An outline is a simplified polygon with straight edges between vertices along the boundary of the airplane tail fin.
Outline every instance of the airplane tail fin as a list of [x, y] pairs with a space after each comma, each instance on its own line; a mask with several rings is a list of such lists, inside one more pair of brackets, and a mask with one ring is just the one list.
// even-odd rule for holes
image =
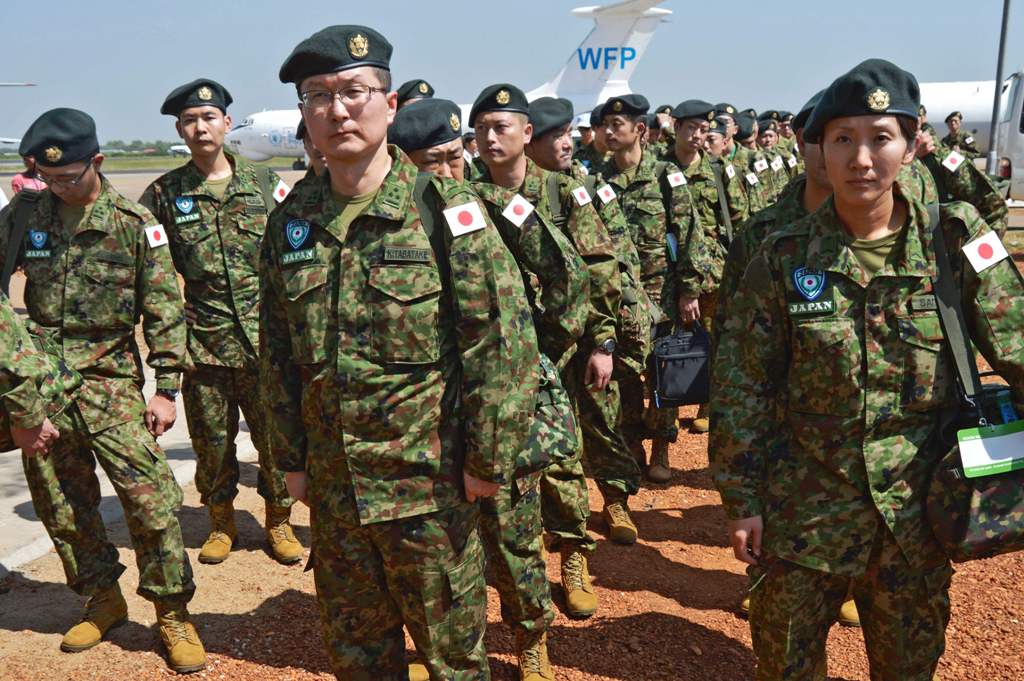
[[658, 26], [672, 11], [655, 7], [664, 0], [626, 0], [615, 4], [575, 8], [572, 12], [577, 17], [594, 19], [594, 27], [575, 50], [559, 73], [549, 82], [527, 93], [529, 101], [544, 96], [556, 96], [571, 99], [577, 111], [589, 110], [610, 97], [630, 93], [629, 80]]

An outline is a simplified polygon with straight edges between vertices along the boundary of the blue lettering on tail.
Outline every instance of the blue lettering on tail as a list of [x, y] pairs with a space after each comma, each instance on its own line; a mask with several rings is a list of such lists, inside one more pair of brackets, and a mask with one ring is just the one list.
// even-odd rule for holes
[[617, 61], [620, 68], [625, 68], [626, 63], [636, 59], [636, 49], [631, 47], [600, 47], [596, 48], [589, 47], [585, 48], [577, 48], [577, 56], [580, 70], [596, 70], [601, 69], [606, 70], [614, 66]]
[[626, 62], [634, 60], [636, 57], [636, 49], [629, 47], [623, 47], [621, 50], [621, 68], [625, 68]]
[[592, 64], [594, 70], [598, 69], [601, 56], [602, 48], [597, 48], [596, 52], [594, 48], [587, 47], [585, 51], [581, 48], [577, 48], [577, 54], [580, 67], [581, 70], [588, 70], [588, 64]]

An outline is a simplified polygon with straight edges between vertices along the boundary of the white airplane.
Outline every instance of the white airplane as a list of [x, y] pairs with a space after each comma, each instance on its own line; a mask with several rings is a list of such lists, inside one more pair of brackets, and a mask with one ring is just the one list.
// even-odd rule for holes
[[175, 145], [171, 145], [168, 150], [172, 156], [190, 156], [191, 152], [188, 146], [184, 144], [179, 144]]
[[0, 137], [0, 154], [13, 153], [17, 153], [19, 147], [22, 140], [17, 138]]
[[[629, 80], [658, 26], [672, 11], [656, 7], [664, 0], [626, 0], [609, 5], [580, 7], [571, 11], [574, 16], [592, 19], [595, 25], [554, 78], [527, 93], [529, 101], [546, 96], [566, 97], [572, 101], [577, 112], [587, 115], [592, 108], [610, 97], [630, 93]], [[226, 142], [231, 150], [251, 160], [261, 161], [277, 156], [299, 159], [296, 165], [306, 158], [303, 145], [294, 135], [301, 116], [297, 109], [264, 111], [248, 116], [226, 136]], [[470, 103], [461, 107], [464, 121], [468, 119]]]

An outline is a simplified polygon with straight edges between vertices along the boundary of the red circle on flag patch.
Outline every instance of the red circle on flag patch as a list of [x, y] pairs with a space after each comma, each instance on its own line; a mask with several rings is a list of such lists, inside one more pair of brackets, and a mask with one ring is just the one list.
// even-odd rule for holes
[[994, 253], [992, 246], [987, 243], [984, 243], [978, 246], [978, 254], [981, 258], [986, 259], [993, 257]]
[[524, 213], [524, 209], [522, 205], [515, 205], [513, 208], [513, 213], [516, 215], [521, 215]]
[[463, 210], [459, 213], [457, 217], [459, 223], [464, 226], [470, 226], [473, 222], [473, 218], [472, 214], [468, 211]]
[[281, 195], [279, 196], [283, 197], [285, 196], [285, 192], [283, 188], [279, 189], [278, 190], [278, 195]]
[[153, 235], [153, 240], [155, 241], [159, 241], [162, 239], [162, 235], [160, 231], [158, 230], [154, 230]]

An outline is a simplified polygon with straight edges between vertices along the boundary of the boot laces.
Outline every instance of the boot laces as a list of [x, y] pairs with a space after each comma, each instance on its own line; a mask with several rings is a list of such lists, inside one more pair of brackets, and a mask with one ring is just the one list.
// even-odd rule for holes
[[584, 558], [581, 552], [575, 551], [568, 556], [563, 562], [562, 569], [563, 577], [570, 591], [582, 590], [584, 586], [583, 582]]
[[162, 618], [161, 626], [168, 635], [170, 645], [173, 646], [176, 642], [190, 639], [185, 620], [176, 613], [169, 613]]
[[626, 525], [631, 524], [629, 516], [625, 509], [621, 503], [614, 503], [607, 506], [608, 514], [612, 517], [614, 524]]
[[522, 651], [520, 655], [520, 665], [523, 672], [530, 673], [542, 673], [543, 670], [540, 647], [537, 643]]
[[290, 535], [288, 522], [287, 521], [272, 525], [268, 529], [268, 531], [275, 543], [279, 543], [291, 541], [294, 539]]

